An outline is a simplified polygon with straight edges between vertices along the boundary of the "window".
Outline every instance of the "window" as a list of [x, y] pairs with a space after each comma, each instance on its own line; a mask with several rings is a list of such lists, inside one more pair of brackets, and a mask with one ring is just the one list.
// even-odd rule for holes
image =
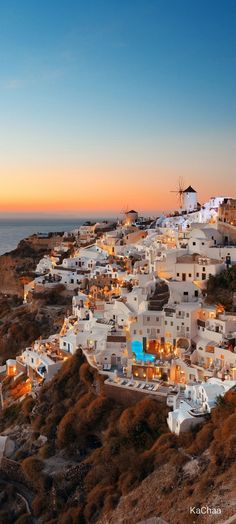
[[160, 329], [157, 329], [157, 334], [161, 333], [160, 332]]
[[133, 333], [136, 334], [136, 329], [134, 329]]
[[177, 273], [177, 277], [181, 276], [180, 275], [180, 273]]
[[192, 244], [193, 244], [194, 247], [196, 244], [195, 240]]
[[156, 317], [156, 321], [159, 322], [159, 317]]
[[150, 317], [148, 315], [147, 320], [148, 321], [150, 321]]
[[165, 325], [167, 325], [167, 321], [165, 321]]
[[203, 241], [202, 243], [203, 247], [205, 244]]
[[180, 328], [178, 327], [180, 326], [177, 326], [177, 330], [178, 332]]
[[188, 276], [190, 277], [188, 278], [191, 278], [192, 274], [190, 272]]
[[186, 317], [189, 318], [189, 313], [186, 313]]
[[206, 274], [204, 273], [202, 273], [202, 280], [205, 280], [206, 278]]
[[189, 331], [189, 327], [186, 327], [186, 331]]
[[173, 325], [173, 321], [172, 320], [170, 324], [171, 324], [172, 327]]
[[199, 277], [199, 272], [197, 272], [196, 275], [196, 277]]
[[186, 291], [184, 291], [183, 294], [184, 296], [188, 296], [188, 292]]
[[198, 297], [198, 293], [199, 294], [197, 289], [196, 291], [195, 289], [194, 296], [197, 297]]

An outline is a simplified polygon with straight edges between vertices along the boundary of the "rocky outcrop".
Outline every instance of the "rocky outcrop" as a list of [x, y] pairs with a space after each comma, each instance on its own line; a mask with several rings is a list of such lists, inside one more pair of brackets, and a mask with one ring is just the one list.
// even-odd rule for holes
[[42, 238], [35, 235], [21, 241], [16, 249], [4, 255], [0, 256], [0, 293], [5, 294], [16, 295], [23, 298], [24, 285], [33, 279], [35, 269], [39, 261], [44, 255], [48, 253], [57, 245], [61, 242], [61, 236], [57, 235], [53, 235], [46, 238]]

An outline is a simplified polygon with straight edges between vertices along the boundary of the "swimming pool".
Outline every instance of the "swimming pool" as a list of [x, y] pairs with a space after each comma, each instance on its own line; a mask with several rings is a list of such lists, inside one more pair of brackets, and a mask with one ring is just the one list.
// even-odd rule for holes
[[136, 361], [152, 362], [155, 361], [156, 356], [152, 354], [148, 354], [143, 352], [143, 343], [137, 340], [131, 342], [131, 347], [132, 351], [135, 355]]

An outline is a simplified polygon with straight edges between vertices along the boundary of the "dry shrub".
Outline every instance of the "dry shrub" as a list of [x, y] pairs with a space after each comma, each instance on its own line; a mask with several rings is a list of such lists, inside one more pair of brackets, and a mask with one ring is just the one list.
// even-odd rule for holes
[[134, 409], [132, 408], [128, 408], [124, 410], [119, 419], [118, 424], [118, 429], [121, 435], [125, 436], [129, 436], [131, 433], [133, 426], [134, 422]]
[[38, 494], [34, 499], [32, 505], [33, 512], [36, 517], [38, 517], [45, 512], [45, 496]]
[[226, 420], [222, 423], [221, 428], [220, 426], [221, 439], [225, 441], [232, 436], [232, 433], [236, 433], [236, 409], [235, 412], [228, 416]]
[[135, 485], [136, 481], [136, 475], [134, 471], [130, 471], [123, 473], [119, 478], [118, 487], [120, 491], [122, 496], [128, 494]]
[[87, 385], [91, 385], [93, 381], [93, 374], [89, 365], [87, 362], [84, 362], [80, 367], [79, 374], [80, 380]]
[[32, 428], [36, 431], [40, 431], [41, 427], [44, 425], [45, 421], [45, 414], [37, 414], [32, 424]]
[[69, 509], [58, 519], [57, 523], [62, 524], [85, 524], [85, 521], [83, 516], [83, 512], [81, 508], [73, 508], [73, 507]]
[[112, 464], [106, 463], [101, 463], [92, 467], [91, 469], [86, 476], [85, 481], [85, 483], [86, 491], [90, 492], [91, 490], [99, 484], [102, 486], [106, 485], [108, 486], [115, 482], [115, 480], [118, 476], [118, 472], [116, 468]]
[[178, 453], [178, 451], [172, 448], [170, 448], [167, 446], [161, 446], [156, 452], [154, 461], [154, 465], [157, 467], [158, 467], [167, 463], [173, 460], [175, 460], [176, 456]]
[[104, 502], [104, 513], [106, 514], [113, 511], [117, 505], [119, 501], [120, 496], [120, 492], [119, 494], [115, 489], [115, 492], [106, 496]]
[[174, 448], [178, 446], [176, 445], [179, 445], [178, 437], [175, 434], [171, 433], [164, 433], [157, 439], [152, 448], [153, 450], [157, 450], [164, 445], [166, 447]]
[[24, 400], [22, 404], [22, 410], [24, 415], [27, 420], [30, 420], [30, 415], [35, 404], [35, 400], [31, 397], [30, 396]]
[[103, 419], [104, 416], [107, 416], [107, 412], [111, 409], [112, 403], [110, 399], [106, 397], [100, 396], [96, 398], [88, 405], [88, 407], [86, 411], [86, 418], [87, 422], [90, 426], [97, 423], [101, 423]]
[[151, 399], [143, 399], [133, 406], [124, 410], [119, 419], [118, 424], [118, 429], [121, 435], [127, 438], [131, 439], [132, 443], [141, 448], [150, 447], [153, 443], [153, 441], [167, 429], [166, 420], [166, 408], [155, 401]]
[[102, 487], [98, 485], [88, 494], [87, 499], [87, 503], [84, 510], [84, 515], [86, 522], [90, 523], [95, 522], [95, 521], [100, 514], [101, 516], [101, 511], [103, 507], [104, 501], [107, 495], [112, 493], [111, 492], [111, 488], [106, 487]]
[[40, 448], [39, 453], [40, 457], [43, 459], [49, 458], [55, 454], [55, 448], [52, 442], [47, 443], [45, 445]]
[[87, 393], [82, 395], [76, 403], [75, 405], [75, 409], [78, 413], [87, 407], [92, 401], [95, 397], [93, 393], [89, 392]]
[[33, 486], [39, 488], [42, 477], [43, 463], [40, 459], [39, 459], [35, 457], [29, 457], [25, 459], [24, 459], [22, 463], [22, 467], [23, 471], [26, 476], [26, 478], [32, 482]]
[[197, 455], [203, 453], [209, 446], [212, 440], [213, 436], [214, 428], [213, 424], [210, 422], [204, 425], [196, 435], [196, 436], [192, 443], [186, 450], [186, 452], [190, 454]]
[[77, 435], [74, 425], [75, 419], [73, 410], [70, 410], [62, 419], [57, 429], [57, 445], [61, 448], [69, 446], [75, 443]]
[[49, 439], [55, 439], [56, 435], [56, 429], [62, 418], [66, 413], [67, 412], [65, 407], [63, 403], [61, 402], [56, 404], [50, 412], [50, 413], [45, 420], [45, 423], [42, 427], [42, 431], [48, 438]]
[[173, 465], [178, 468], [180, 468], [185, 464], [187, 463], [189, 459], [184, 455], [181, 453], [177, 451], [176, 451], [175, 455], [173, 455], [170, 461], [172, 465]]

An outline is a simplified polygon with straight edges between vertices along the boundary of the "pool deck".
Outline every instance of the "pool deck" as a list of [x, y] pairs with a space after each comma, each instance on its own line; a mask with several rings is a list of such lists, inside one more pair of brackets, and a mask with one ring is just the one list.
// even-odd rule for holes
[[105, 382], [105, 384], [119, 388], [135, 391], [138, 393], [150, 394], [159, 397], [166, 398], [169, 392], [169, 386], [165, 386], [160, 382], [149, 382], [136, 380], [125, 378], [115, 377], [117, 378], [109, 377]]

